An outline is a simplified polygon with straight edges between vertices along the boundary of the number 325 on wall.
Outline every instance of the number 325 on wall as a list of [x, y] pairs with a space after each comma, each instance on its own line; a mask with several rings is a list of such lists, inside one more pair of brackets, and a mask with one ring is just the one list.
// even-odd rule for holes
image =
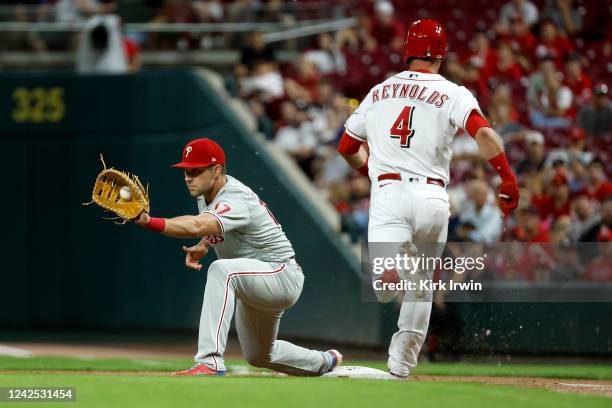
[[59, 122], [64, 118], [66, 109], [64, 98], [64, 89], [60, 87], [44, 88], [40, 87], [30, 88], [20, 87], [13, 91], [12, 98], [15, 104], [12, 113], [13, 120], [18, 123], [24, 123], [28, 122], [35, 123], [55, 123]]

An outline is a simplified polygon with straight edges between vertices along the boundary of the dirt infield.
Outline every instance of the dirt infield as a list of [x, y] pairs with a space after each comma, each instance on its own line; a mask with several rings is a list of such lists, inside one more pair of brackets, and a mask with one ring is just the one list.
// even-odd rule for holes
[[557, 391], [578, 393], [583, 394], [591, 394], [612, 397], [612, 381], [581, 380], [532, 377], [502, 377], [480, 376], [437, 376], [415, 375], [410, 378], [415, 381], [440, 381], [463, 382], [473, 382], [500, 385], [507, 385], [534, 388], [543, 388]]

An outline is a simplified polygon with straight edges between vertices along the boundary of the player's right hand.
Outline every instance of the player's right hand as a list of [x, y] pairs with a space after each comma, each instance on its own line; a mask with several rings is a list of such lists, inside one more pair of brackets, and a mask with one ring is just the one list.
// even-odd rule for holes
[[513, 209], [517, 207], [520, 195], [516, 179], [513, 175], [512, 177], [508, 177], [502, 180], [499, 192], [499, 202], [500, 208], [506, 217]]
[[196, 270], [201, 270], [202, 266], [199, 262], [206, 254], [208, 250], [208, 246], [201, 244], [197, 244], [197, 245], [190, 247], [183, 246], [182, 248], [186, 255], [185, 260], [185, 264], [188, 268]]

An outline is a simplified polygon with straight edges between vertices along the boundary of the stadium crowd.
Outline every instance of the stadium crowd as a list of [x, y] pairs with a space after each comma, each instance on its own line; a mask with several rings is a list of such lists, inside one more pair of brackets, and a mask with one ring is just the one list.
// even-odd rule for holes
[[[477, 97], [485, 114], [504, 140], [522, 188], [520, 206], [511, 217], [503, 219], [495, 201], [496, 179], [478, 154], [477, 146], [467, 134], [456, 136], [450, 189], [452, 216], [449, 240], [489, 243], [504, 240], [559, 243], [563, 242], [608, 241], [612, 238], [612, 185], [609, 181], [612, 115], [607, 82], [611, 67], [610, 30], [601, 33], [593, 26], [586, 8], [565, 0], [550, 0], [539, 6], [525, 0], [509, 0], [495, 13], [486, 15], [496, 20], [486, 22], [477, 20], [471, 37], [456, 23], [456, 19], [468, 19], [458, 8], [450, 13], [455, 17], [447, 23], [451, 51], [443, 67], [443, 75], [471, 90]], [[345, 119], [370, 87], [387, 77], [404, 69], [400, 56], [405, 30], [404, 20], [392, 2], [384, 1], [364, 2], [364, 9], [355, 11], [360, 23], [358, 28], [319, 36], [316, 46], [303, 52], [298, 60], [288, 65], [279, 64], [259, 33], [254, 33], [242, 51], [242, 61], [236, 68], [237, 94], [247, 99], [259, 122], [261, 131], [293, 157], [306, 174], [323, 190], [342, 215], [344, 228], [356, 239], [367, 234], [369, 180], [348, 168], [334, 151]]]
[[[505, 141], [508, 156], [519, 178], [522, 193], [518, 209], [510, 216], [503, 219], [495, 201], [496, 175], [480, 157], [472, 137], [460, 132], [455, 138], [449, 190], [452, 215], [448, 241], [484, 243], [507, 241], [556, 243], [603, 242], [612, 241], [612, 184], [608, 179], [612, 171], [612, 106], [609, 99], [609, 80], [612, 69], [612, 25], [608, 23], [611, 1], [567, 0], [418, 0], [407, 2], [380, 0], [353, 0], [347, 10], [359, 21], [356, 28], [321, 34], [314, 39], [267, 44], [264, 32], [222, 37], [228, 47], [240, 49], [240, 60], [226, 80], [229, 91], [247, 103], [264, 135], [291, 156], [341, 214], [343, 227], [356, 243], [367, 234], [370, 181], [348, 167], [335, 150], [345, 120], [373, 85], [406, 68], [401, 58], [407, 24], [419, 18], [437, 18], [446, 28], [449, 39], [449, 54], [442, 66], [442, 75], [474, 92], [488, 120]], [[295, 2], [276, 0], [195, 0], [151, 0], [143, 2], [154, 9], [150, 22], [234, 22], [257, 21], [290, 22], [296, 18]], [[115, 1], [81, 0], [32, 0], [17, 2], [53, 5], [57, 21], [80, 21], [93, 14], [113, 11], [119, 4]], [[159, 47], [201, 47], [202, 39], [186, 34], [173, 38], [139, 37], [141, 47], [153, 41]], [[277, 57], [279, 49], [300, 50], [296, 60], [282, 63]], [[348, 2], [329, 1], [330, 6]], [[607, 280], [612, 280], [612, 271], [607, 271]]]

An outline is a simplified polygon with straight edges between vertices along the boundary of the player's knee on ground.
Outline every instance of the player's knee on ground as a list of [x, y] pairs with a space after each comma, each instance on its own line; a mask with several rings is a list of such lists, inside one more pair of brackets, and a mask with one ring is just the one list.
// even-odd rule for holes
[[251, 365], [255, 367], [262, 368], [267, 368], [271, 363], [272, 357], [270, 352], [266, 351], [257, 351], [253, 352], [245, 352], [245, 358], [247, 362]]

